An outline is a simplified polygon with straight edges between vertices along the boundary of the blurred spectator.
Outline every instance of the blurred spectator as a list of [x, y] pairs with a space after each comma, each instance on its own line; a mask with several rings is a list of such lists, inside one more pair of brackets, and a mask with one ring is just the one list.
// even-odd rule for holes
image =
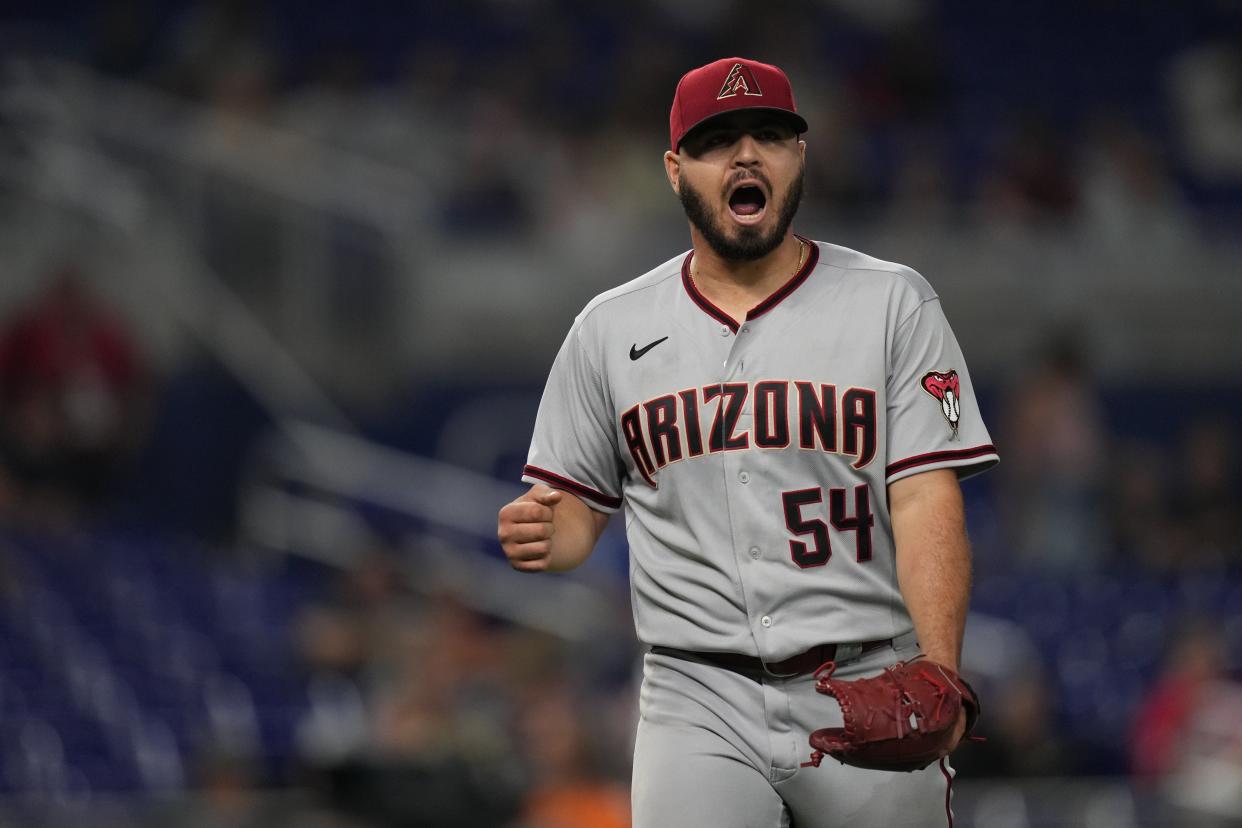
[[[349, 113], [333, 112], [342, 105], [335, 99], [344, 79], [319, 77], [292, 97], [289, 108], [290, 123], [296, 127], [309, 123], [312, 135], [328, 133], [381, 160], [413, 172], [426, 190], [427, 201], [435, 203], [456, 184], [460, 163], [459, 152], [465, 112], [474, 98], [461, 92], [468, 87], [469, 59], [450, 45], [425, 40], [413, 46], [393, 85], [372, 90], [372, 98], [345, 104]], [[341, 115], [340, 122], [329, 128], [323, 119]]]
[[[311, 77], [305, 84], [285, 95], [279, 105], [281, 123], [298, 133], [352, 153], [361, 153], [388, 163], [419, 171], [430, 167], [429, 158], [442, 159], [448, 152], [448, 144], [433, 138], [437, 129], [432, 113], [423, 113], [411, 95], [394, 94], [372, 82], [370, 65], [361, 49], [343, 44], [315, 56]], [[452, 115], [442, 110], [437, 116], [451, 121]]]
[[1160, 676], [1141, 704], [1133, 723], [1131, 738], [1132, 766], [1137, 778], [1146, 785], [1156, 785], [1168, 777], [1181, 760], [1183, 745], [1192, 717], [1203, 705], [1205, 694], [1212, 685], [1223, 678], [1222, 668], [1226, 653], [1218, 626], [1207, 620], [1195, 620], [1186, 624], [1172, 636]]
[[269, 65], [273, 62], [273, 27], [264, 8], [266, 4], [244, 0], [200, 0], [181, 13], [171, 32], [164, 40], [168, 52], [163, 70], [164, 83], [177, 93], [193, 98], [201, 98], [218, 83], [218, 73], [230, 71], [229, 67], [258, 64]]
[[1053, 570], [1079, 571], [1093, 569], [1103, 563], [1110, 548], [1102, 509], [1103, 497], [1101, 476], [1107, 445], [1100, 393], [1087, 370], [1081, 346], [1073, 336], [1063, 334], [1052, 339], [1031, 369], [1018, 373], [1004, 403], [1000, 440], [1007, 459], [1002, 470], [1002, 520], [1015, 558], [1028, 565]]
[[311, 707], [299, 730], [301, 746], [310, 775], [308, 779], [340, 809], [371, 824], [449, 826], [502, 825], [519, 812], [521, 773], [513, 758], [517, 754], [513, 721], [514, 690], [508, 678], [516, 673], [502, 653], [519, 650], [505, 644], [507, 635], [448, 593], [425, 598], [410, 593], [395, 556], [382, 551], [365, 555], [342, 579], [336, 596], [304, 612], [299, 638], [304, 661], [319, 671], [311, 686]]
[[938, 48], [941, 41], [937, 32], [921, 25], [910, 25], [898, 29], [887, 36], [864, 64], [851, 78], [852, 99], [868, 128], [889, 127], [909, 128], [942, 121], [949, 94], [948, 72], [944, 58]]
[[1174, 638], [1162, 675], [1143, 703], [1132, 725], [1132, 765], [1142, 792], [1157, 795], [1162, 823], [1197, 828], [1220, 828], [1237, 824], [1242, 811], [1242, 685], [1224, 676], [1225, 650], [1218, 623], [1202, 618], [1187, 624]]
[[814, 207], [824, 209], [840, 220], [856, 221], [872, 216], [883, 204], [880, 182], [884, 179], [881, 164], [850, 106], [839, 100], [825, 104], [825, 109], [807, 117], [814, 117], [817, 129], [814, 142], [808, 146], [805, 176], [807, 193], [814, 196]]
[[1085, 225], [1093, 237], [1106, 239], [1118, 245], [1130, 246], [1136, 238], [1143, 238], [1145, 255], [1151, 255], [1152, 249], [1169, 249], [1186, 241], [1191, 231], [1190, 221], [1162, 152], [1153, 139], [1135, 125], [1116, 118], [1097, 120], [1085, 145], [1082, 189]]
[[1167, 471], [1169, 464], [1168, 447], [1148, 441], [1121, 441], [1115, 449], [1108, 498], [1108, 513], [1112, 544], [1122, 559], [1134, 562], [1151, 571], [1163, 571], [1181, 566], [1178, 554], [1182, 551], [1175, 542], [1175, 525], [1169, 497]]
[[70, 518], [81, 509], [101, 505], [111, 493], [124, 460], [137, 444], [144, 430], [148, 375], [137, 343], [120, 319], [93, 297], [74, 265], [67, 265], [55, 276], [47, 290], [30, 305], [15, 314], [0, 333], [0, 455], [17, 488], [18, 495], [36, 517]]
[[1230, 568], [1242, 564], [1242, 493], [1237, 470], [1238, 435], [1231, 421], [1223, 415], [1195, 418], [1165, 444], [1145, 443], [1123, 443], [1116, 456], [1110, 511], [1113, 534], [1117, 547], [1128, 559], [1138, 561], [1151, 570], [1159, 571]]
[[373, 740], [379, 754], [395, 759], [464, 754], [483, 759], [504, 751], [508, 735], [501, 719], [507, 712], [507, 699], [497, 693], [499, 638], [486, 628], [483, 618], [449, 595], [442, 595], [426, 606], [398, 642], [398, 649], [387, 654], [391, 661], [375, 665], [384, 671], [375, 682]]
[[1238, 435], [1231, 422], [1223, 416], [1196, 419], [1189, 424], [1180, 437], [1177, 455], [1181, 461], [1169, 493], [1173, 511], [1177, 518], [1178, 556], [1185, 566], [1206, 565], [1217, 567], [1242, 563], [1242, 490], [1239, 486], [1238, 465]]
[[953, 767], [966, 776], [974, 778], [1011, 778], [1064, 776], [1074, 771], [1073, 748], [1065, 740], [1062, 729], [1055, 726], [1056, 691], [1043, 670], [1029, 664], [993, 686], [987, 697], [986, 717], [980, 731], [986, 741], [965, 743], [952, 759]]
[[[963, 671], [985, 701], [977, 732], [985, 740], [968, 742], [952, 755], [952, 766], [966, 778], [988, 778], [1062, 775], [1073, 771], [1073, 747], [1065, 730], [1054, 725], [1059, 698], [1050, 674], [1044, 669], [1040, 652], [1030, 632], [1011, 620], [972, 610], [968, 618], [963, 647]], [[984, 591], [997, 588], [997, 581], [985, 580], [978, 587]]]
[[181, 828], [257, 828], [268, 825], [277, 814], [271, 813], [271, 805], [266, 807], [258, 795], [260, 776], [251, 759], [233, 754], [208, 752], [201, 757], [194, 782], [198, 795], [181, 814], [162, 814], [161, 819], [172, 822]]
[[373, 692], [384, 675], [395, 670], [402, 639], [415, 625], [413, 599], [403, 585], [396, 560], [389, 550], [377, 549], [365, 553], [339, 577], [335, 594], [303, 608], [294, 628], [294, 643], [310, 681], [309, 692], [310, 706], [297, 731], [303, 758], [313, 766], [327, 766], [363, 755], [373, 748]]
[[888, 217], [889, 222], [912, 227], [944, 228], [957, 217], [952, 190], [948, 175], [948, 163], [942, 148], [931, 142], [914, 142], [904, 155], [896, 171]]
[[[523, 93], [519, 86], [476, 95], [464, 114], [455, 155], [459, 156], [456, 177], [442, 207], [443, 232], [453, 237], [477, 237], [483, 235], [516, 233], [529, 229], [533, 221], [533, 201], [549, 186], [543, 171], [549, 153], [519, 106]], [[516, 68], [510, 75], [521, 75]]]
[[[363, 823], [325, 809], [311, 798], [297, 795], [272, 796], [262, 785], [262, 773], [252, 759], [230, 753], [209, 750], [199, 757], [195, 771], [192, 796], [158, 803], [148, 818], [127, 820], [124, 825], [139, 825], [143, 828], [373, 828], [372, 823]], [[100, 825], [121, 826], [121, 822], [103, 821]]]
[[[275, 141], [254, 131], [257, 125], [266, 124], [275, 116], [276, 84], [273, 65], [265, 54], [256, 52], [230, 56], [214, 66], [211, 74], [203, 78], [201, 92], [207, 105], [197, 129], [191, 133], [194, 150], [212, 159], [220, 170], [271, 170], [290, 163], [298, 144], [290, 136], [278, 134]], [[279, 279], [271, 278], [279, 269], [281, 239], [275, 213], [275, 201], [237, 187], [238, 179], [226, 174], [205, 176], [203, 183], [202, 246], [207, 263], [241, 297], [255, 308], [272, 312], [278, 301]]]
[[1211, 683], [1198, 696], [1199, 705], [1190, 715], [1184, 738], [1177, 752], [1178, 762], [1166, 785], [1165, 795], [1176, 816], [1171, 823], [1192, 828], [1224, 828], [1238, 825], [1242, 817], [1242, 685], [1233, 680]]
[[522, 828], [626, 828], [630, 823], [629, 788], [617, 776], [615, 765], [607, 762], [606, 717], [597, 710], [591, 716], [583, 700], [587, 696], [554, 675], [544, 675], [537, 684], [532, 684], [522, 700], [520, 722], [524, 752], [533, 764], [532, 788], [527, 798]]
[[1166, 80], [1168, 96], [1178, 120], [1181, 141], [1189, 167], [1205, 182], [1221, 180], [1236, 182], [1242, 180], [1242, 36], [1235, 31], [1232, 35], [1216, 38], [1190, 49], [1169, 64]]
[[1073, 164], [1067, 161], [1074, 156], [1066, 142], [1067, 136], [1053, 127], [1049, 120], [1032, 113], [1015, 121], [999, 147], [992, 168], [985, 173], [979, 203], [982, 217], [1014, 224], [1039, 226], [1071, 218], [1078, 207], [1080, 194]]

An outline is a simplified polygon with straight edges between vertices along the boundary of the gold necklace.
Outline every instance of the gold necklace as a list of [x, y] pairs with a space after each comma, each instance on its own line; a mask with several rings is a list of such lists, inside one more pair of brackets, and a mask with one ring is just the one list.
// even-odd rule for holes
[[[799, 256], [797, 264], [794, 270], [795, 275], [800, 271], [805, 262], [808, 248], [806, 243], [800, 238], [798, 238], [799, 250]], [[698, 261], [693, 259], [691, 263], [690, 274], [691, 280], [697, 284], [697, 277], [696, 272]]]

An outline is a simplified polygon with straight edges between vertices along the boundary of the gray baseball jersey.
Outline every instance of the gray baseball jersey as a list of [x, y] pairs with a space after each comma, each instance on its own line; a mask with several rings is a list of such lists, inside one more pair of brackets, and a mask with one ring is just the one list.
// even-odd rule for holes
[[552, 367], [539, 410], [523, 480], [572, 492], [597, 511], [614, 512], [626, 503], [633, 611], [641, 642], [689, 650], [741, 653], [776, 662], [823, 643], [872, 641], [906, 634], [913, 628], [897, 584], [886, 484], [922, 471], [953, 466], [961, 477], [986, 469], [999, 459], [979, 414], [963, 356], [930, 285], [916, 271], [838, 246], [810, 241], [808, 258], [798, 274], [738, 323], [700, 294], [690, 276], [691, 253], [679, 256], [633, 281], [598, 296], [577, 317]]

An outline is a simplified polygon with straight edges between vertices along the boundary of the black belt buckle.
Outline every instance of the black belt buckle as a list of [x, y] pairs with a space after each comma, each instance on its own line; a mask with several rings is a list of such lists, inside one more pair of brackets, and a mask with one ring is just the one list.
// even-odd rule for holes
[[800, 654], [769, 665], [761, 660], [764, 672], [774, 677], [783, 678], [791, 678], [812, 672], [826, 662], [834, 660], [837, 648], [836, 644], [822, 644], [814, 647]]

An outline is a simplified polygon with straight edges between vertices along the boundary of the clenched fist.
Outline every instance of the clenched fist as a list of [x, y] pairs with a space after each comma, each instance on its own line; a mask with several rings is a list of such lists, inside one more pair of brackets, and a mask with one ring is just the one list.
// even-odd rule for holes
[[551, 553], [551, 544], [554, 531], [554, 510], [564, 497], [563, 493], [538, 483], [525, 494], [501, 508], [498, 520], [498, 536], [505, 554], [512, 566], [519, 571], [538, 572], [548, 569]]

